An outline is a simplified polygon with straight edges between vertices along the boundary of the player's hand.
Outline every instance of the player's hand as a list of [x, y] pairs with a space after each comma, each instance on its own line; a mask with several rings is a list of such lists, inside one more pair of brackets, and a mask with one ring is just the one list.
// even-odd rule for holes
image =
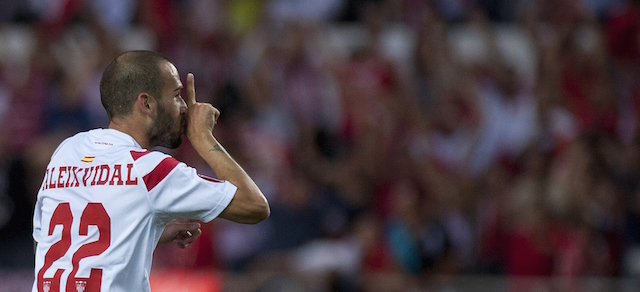
[[192, 143], [196, 142], [206, 136], [211, 135], [214, 127], [220, 114], [220, 112], [209, 103], [201, 103], [196, 101], [194, 81], [194, 77], [192, 73], [188, 73], [186, 83], [186, 93], [187, 97], [186, 102], [188, 108], [187, 113], [187, 123], [186, 136]]
[[159, 241], [159, 245], [165, 245], [172, 242], [176, 243], [180, 248], [184, 248], [195, 241], [201, 234], [200, 224], [196, 220], [180, 218], [172, 221], [166, 226], [162, 233]]

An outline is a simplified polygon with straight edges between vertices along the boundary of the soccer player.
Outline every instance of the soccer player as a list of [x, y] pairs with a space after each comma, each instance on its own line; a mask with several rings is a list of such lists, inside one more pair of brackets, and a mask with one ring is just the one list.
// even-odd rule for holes
[[[62, 142], [54, 152], [48, 165], [35, 207], [33, 225], [33, 237], [36, 242], [34, 291], [85, 291], [150, 291], [149, 276], [153, 251], [157, 244], [177, 243], [182, 248], [200, 236], [198, 221], [208, 222], [218, 217], [241, 223], [254, 224], [266, 219], [270, 212], [268, 202], [254, 182], [229, 155], [212, 134], [220, 112], [209, 104], [196, 102], [193, 74], [188, 74], [186, 81], [186, 103], [180, 95], [183, 87], [176, 68], [167, 58], [151, 51], [128, 51], [116, 57], [104, 71], [100, 85], [101, 100], [110, 120], [109, 129], [97, 129], [76, 134]], [[174, 148], [180, 146], [182, 133], [187, 137], [197, 152], [213, 170], [218, 179], [201, 176], [194, 169], [161, 152], [147, 150], [159, 146]]]

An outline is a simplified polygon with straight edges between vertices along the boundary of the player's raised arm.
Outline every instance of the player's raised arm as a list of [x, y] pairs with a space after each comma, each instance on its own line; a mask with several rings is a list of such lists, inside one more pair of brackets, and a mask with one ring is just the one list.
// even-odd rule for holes
[[267, 218], [271, 212], [267, 200], [255, 183], [241, 167], [228, 153], [213, 135], [213, 129], [220, 113], [217, 109], [207, 103], [200, 103], [196, 101], [193, 73], [188, 73], [187, 78], [186, 92], [187, 116], [187, 125], [186, 136], [198, 153], [214, 171], [218, 178], [229, 181], [238, 188], [232, 201], [219, 217], [240, 223], [255, 224]]

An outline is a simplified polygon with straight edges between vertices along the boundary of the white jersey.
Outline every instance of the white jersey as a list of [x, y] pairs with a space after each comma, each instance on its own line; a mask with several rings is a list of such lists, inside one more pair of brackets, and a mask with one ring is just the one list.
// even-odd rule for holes
[[196, 170], [163, 153], [142, 149], [131, 136], [112, 129], [98, 129], [78, 134], [65, 140], [55, 151], [47, 168], [44, 180], [37, 197], [34, 214], [33, 237], [37, 244], [35, 263], [35, 280], [32, 291], [77, 291], [81, 292], [104, 291], [149, 291], [149, 276], [153, 252], [166, 224], [175, 218], [191, 218], [209, 222], [218, 216], [230, 203], [237, 188], [231, 183], [198, 175]]

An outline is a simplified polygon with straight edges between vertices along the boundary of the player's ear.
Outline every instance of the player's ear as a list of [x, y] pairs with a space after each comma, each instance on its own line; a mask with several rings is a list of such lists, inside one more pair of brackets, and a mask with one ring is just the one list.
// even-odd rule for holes
[[153, 98], [148, 94], [144, 92], [143, 92], [138, 95], [136, 102], [136, 106], [139, 111], [145, 114], [150, 115], [154, 106], [153, 103]]

